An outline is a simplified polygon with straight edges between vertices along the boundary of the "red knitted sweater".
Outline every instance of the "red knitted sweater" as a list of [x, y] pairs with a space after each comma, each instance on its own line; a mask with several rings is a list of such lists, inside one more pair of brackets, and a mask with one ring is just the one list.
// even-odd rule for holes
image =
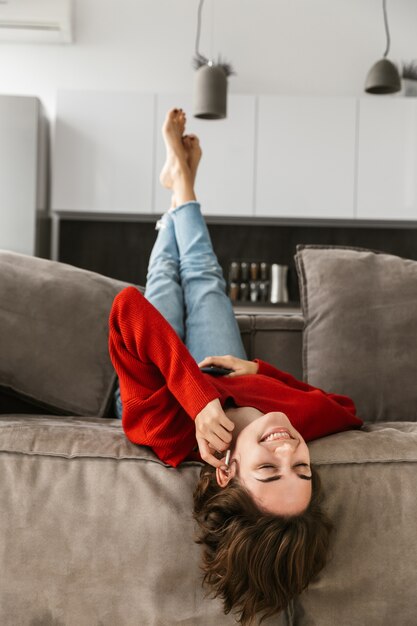
[[200, 371], [197, 364], [172, 327], [152, 304], [134, 287], [128, 287], [119, 293], [114, 300], [109, 321], [109, 351], [112, 362], [118, 375], [123, 406], [122, 425], [129, 440], [137, 444], [149, 446], [161, 460], [175, 467], [186, 459], [201, 458], [192, 453], [196, 445], [194, 418], [212, 399], [219, 398], [223, 407], [230, 397], [237, 406], [252, 406], [263, 412], [283, 411], [306, 441], [349, 429], [360, 427], [363, 423], [355, 414], [355, 407], [351, 399], [346, 396], [328, 393], [305, 383], [263, 361], [255, 359], [259, 366], [258, 374], [233, 377], [213, 377]]

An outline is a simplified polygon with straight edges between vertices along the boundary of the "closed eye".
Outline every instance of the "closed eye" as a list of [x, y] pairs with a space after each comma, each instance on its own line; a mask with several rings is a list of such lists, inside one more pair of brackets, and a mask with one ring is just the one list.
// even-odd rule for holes
[[[261, 482], [268, 482], [275, 481], [281, 479], [281, 475], [274, 475], [264, 479], [257, 478], [255, 479]], [[297, 474], [298, 477], [303, 480], [307, 480], [311, 481], [312, 480], [312, 476], [308, 476], [303, 474]], [[298, 463], [293, 466], [293, 470], [296, 467], [305, 467], [309, 468], [309, 465], [305, 463]], [[276, 468], [276, 466], [272, 465], [264, 465], [259, 467], [259, 469], [268, 468]]]
[[[259, 466], [258, 470], [259, 469], [268, 468], [277, 468], [277, 466], [269, 464], [264, 464], [266, 465]], [[306, 463], [298, 463], [292, 466], [293, 468], [298, 467], [308, 467], [310, 466]]]

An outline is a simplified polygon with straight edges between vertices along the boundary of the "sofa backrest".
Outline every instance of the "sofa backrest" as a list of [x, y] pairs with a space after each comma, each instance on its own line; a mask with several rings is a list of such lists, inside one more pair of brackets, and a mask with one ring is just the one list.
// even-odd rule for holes
[[268, 362], [280, 369], [286, 371], [302, 381], [303, 376], [302, 365], [302, 347], [304, 320], [301, 315], [285, 315], [281, 313], [274, 313], [272, 309], [268, 314], [254, 314], [246, 315], [240, 314], [236, 315], [247, 355], [249, 359], [259, 358]]
[[0, 251], [0, 381], [2, 412], [9, 412], [17, 398], [31, 413], [33, 405], [42, 408], [42, 412], [79, 416], [104, 416], [110, 404], [116, 376], [108, 354], [108, 318], [113, 299], [127, 284], [95, 273], [65, 264], [7, 251]]
[[[83, 416], [112, 416], [112, 398], [116, 377], [108, 354], [108, 317], [113, 297], [129, 284], [66, 264], [0, 250], [0, 413], [35, 413]], [[272, 310], [270, 314], [236, 315], [248, 358], [260, 358], [302, 379], [302, 331], [304, 323], [302, 316], [276, 314]]]

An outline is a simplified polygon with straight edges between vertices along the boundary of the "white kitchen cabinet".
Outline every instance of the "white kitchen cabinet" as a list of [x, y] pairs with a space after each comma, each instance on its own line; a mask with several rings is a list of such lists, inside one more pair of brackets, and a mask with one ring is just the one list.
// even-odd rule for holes
[[259, 96], [256, 172], [255, 216], [315, 218], [354, 218], [355, 139], [356, 129], [356, 99], [352, 97], [327, 97]]
[[1, 95], [0, 100], [0, 248], [24, 254], [45, 256], [49, 256], [49, 239], [46, 209], [47, 134], [47, 127], [39, 99], [35, 97]]
[[57, 101], [57, 115], [54, 139], [52, 195], [52, 209], [57, 210], [97, 212], [148, 213], [152, 212], [152, 191], [154, 148], [154, 110], [155, 96], [151, 94], [87, 91], [59, 91]]
[[359, 99], [358, 187], [357, 217], [364, 219], [417, 220], [417, 102], [416, 98], [380, 97], [373, 96]]
[[[228, 117], [224, 120], [202, 120], [192, 117], [192, 94], [144, 94], [132, 92], [60, 91], [58, 95], [52, 169], [52, 209], [59, 211], [132, 214], [162, 213], [170, 206], [171, 192], [162, 188], [159, 182], [159, 174], [165, 160], [165, 149], [160, 130], [169, 108], [182, 107], [187, 113], [187, 132], [200, 136], [203, 153], [196, 184], [196, 193], [207, 216], [238, 217], [255, 216], [271, 218], [417, 220], [417, 99], [390, 96], [342, 97], [307, 97], [228, 94]], [[0, 225], [4, 240], [7, 229], [20, 230], [2, 212]], [[5, 181], [2, 193], [7, 195], [11, 183]], [[13, 166], [5, 158], [3, 173]], [[33, 250], [33, 244], [22, 243], [23, 249]], [[33, 231], [26, 235], [33, 240]], [[16, 212], [13, 219], [20, 220]]]
[[253, 215], [255, 120], [255, 96], [247, 95], [228, 95], [228, 117], [223, 120], [203, 120], [192, 117], [192, 96], [185, 94], [162, 94], [157, 96], [156, 131], [156, 168], [154, 180], [155, 188], [155, 211], [160, 214], [170, 206], [171, 192], [160, 186], [159, 175], [165, 160], [165, 148], [161, 133], [161, 128], [167, 112], [171, 108], [182, 108], [187, 114], [186, 133], [194, 133], [199, 136], [203, 153], [196, 181], [196, 195], [202, 206], [202, 210], [205, 215], [232, 216], [242, 216]]

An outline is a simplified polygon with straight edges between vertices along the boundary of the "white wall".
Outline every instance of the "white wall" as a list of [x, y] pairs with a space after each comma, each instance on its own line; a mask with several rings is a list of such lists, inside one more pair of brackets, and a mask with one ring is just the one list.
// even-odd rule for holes
[[[208, 56], [217, 57], [219, 52], [233, 64], [239, 75], [230, 78], [230, 91], [234, 93], [250, 93], [308, 95], [361, 95], [366, 74], [373, 62], [382, 57], [385, 47], [385, 35], [381, 0], [205, 0], [200, 50]], [[100, 89], [151, 92], [191, 92], [193, 76], [191, 61], [194, 52], [198, 0], [75, 0], [75, 43], [68, 45], [37, 45], [0, 43], [0, 89], [2, 93], [39, 95], [50, 117], [54, 118], [57, 89]], [[396, 62], [417, 58], [417, 0], [392, 0], [387, 2], [392, 43], [389, 58]]]

